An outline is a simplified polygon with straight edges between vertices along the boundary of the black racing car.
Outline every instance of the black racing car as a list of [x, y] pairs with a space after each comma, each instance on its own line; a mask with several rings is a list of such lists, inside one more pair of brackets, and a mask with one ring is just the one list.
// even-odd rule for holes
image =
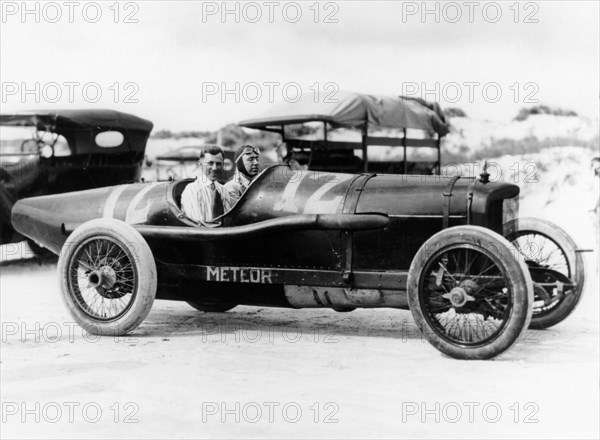
[[13, 208], [12, 221], [19, 232], [58, 254], [62, 296], [74, 319], [88, 331], [100, 334], [125, 334], [139, 327], [149, 312], [155, 298], [185, 301], [200, 311], [224, 312], [239, 304], [299, 308], [330, 308], [338, 311], [386, 307], [410, 309], [419, 328], [434, 346], [450, 356], [463, 359], [489, 359], [506, 351], [527, 327], [546, 328], [564, 320], [579, 302], [583, 289], [583, 262], [574, 242], [560, 229], [547, 221], [517, 218], [519, 186], [489, 180], [485, 171], [480, 178], [405, 175], [349, 174], [303, 170], [280, 165], [264, 169], [232, 209], [222, 216], [218, 227], [200, 226], [182, 213], [179, 199], [190, 179], [173, 182], [141, 183], [19, 200]]

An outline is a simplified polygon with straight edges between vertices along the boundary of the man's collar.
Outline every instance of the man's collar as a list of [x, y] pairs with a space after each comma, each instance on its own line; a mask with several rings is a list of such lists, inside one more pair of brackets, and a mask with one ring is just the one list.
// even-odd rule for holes
[[251, 182], [253, 179], [249, 177], [243, 173], [236, 169], [235, 176], [236, 180], [237, 180], [242, 184], [247, 187]]
[[[201, 186], [210, 186], [213, 182], [201, 171], [200, 170], [197, 174], [196, 179], [196, 184], [200, 185]], [[221, 185], [218, 181], [214, 181], [215, 186], [220, 187]]]

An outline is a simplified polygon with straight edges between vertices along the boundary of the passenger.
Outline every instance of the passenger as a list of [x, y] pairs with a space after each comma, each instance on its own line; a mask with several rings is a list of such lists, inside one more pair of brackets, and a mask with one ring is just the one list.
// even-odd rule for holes
[[201, 150], [198, 173], [195, 181], [187, 185], [182, 194], [181, 199], [181, 207], [186, 216], [193, 220], [203, 223], [208, 223], [213, 221], [229, 210], [232, 204], [227, 190], [217, 181], [220, 177], [222, 173], [224, 160], [224, 155], [222, 149], [217, 146], [209, 146]]
[[225, 184], [225, 187], [229, 194], [233, 205], [242, 195], [246, 190], [252, 181], [260, 171], [259, 162], [260, 153], [258, 149], [250, 145], [242, 145], [237, 151], [234, 158], [236, 167], [233, 179]]

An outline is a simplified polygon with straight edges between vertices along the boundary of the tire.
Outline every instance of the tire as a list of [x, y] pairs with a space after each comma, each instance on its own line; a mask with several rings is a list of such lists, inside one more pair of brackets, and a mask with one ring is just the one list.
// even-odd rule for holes
[[[585, 276], [583, 259], [581, 253], [576, 252], [577, 246], [571, 237], [561, 228], [546, 220], [531, 218], [524, 218], [510, 221], [504, 225], [507, 240], [511, 242], [529, 264], [534, 267], [545, 267], [559, 272], [569, 279], [574, 286], [562, 295], [558, 294], [557, 290], [549, 286], [545, 288], [534, 281], [534, 296], [535, 301], [530, 328], [535, 329], [545, 329], [560, 323], [570, 315], [579, 303], [583, 292]], [[544, 298], [537, 294], [535, 292], [542, 293], [547, 299], [544, 305]], [[549, 278], [554, 278], [551, 273]], [[536, 278], [532, 273], [532, 278]]]
[[90, 333], [100, 335], [124, 335], [136, 329], [143, 321], [149, 313], [156, 295], [157, 283], [157, 273], [156, 266], [151, 250], [141, 235], [130, 225], [115, 219], [97, 219], [82, 224], [71, 234], [62, 249], [58, 263], [58, 272], [62, 297], [71, 315], [81, 327]]
[[204, 303], [196, 301], [187, 301], [187, 305], [188, 304], [195, 309], [202, 312], [213, 313], [221, 313], [226, 312], [236, 307], [238, 305], [236, 304], [225, 303], [221, 304], [212, 304]]
[[531, 317], [533, 302], [533, 286], [527, 266], [507, 240], [500, 235], [488, 229], [476, 226], [457, 226], [439, 232], [426, 241], [419, 250], [411, 263], [407, 283], [409, 306], [418, 327], [428, 341], [440, 351], [454, 358], [483, 360], [498, 356], [510, 348], [528, 326]]

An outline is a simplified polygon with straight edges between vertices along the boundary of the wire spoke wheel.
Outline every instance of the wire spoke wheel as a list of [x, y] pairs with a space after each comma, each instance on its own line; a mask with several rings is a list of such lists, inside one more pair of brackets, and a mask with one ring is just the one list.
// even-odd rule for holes
[[521, 333], [527, 326], [530, 318], [533, 301], [533, 288], [527, 267], [522, 259], [514, 259], [514, 250], [505, 239], [491, 230], [474, 226], [460, 226], [444, 230], [430, 238], [421, 248], [413, 260], [408, 277], [409, 306], [417, 324], [428, 341], [442, 352], [456, 358], [465, 359], [489, 359], [502, 353], [515, 343]]
[[431, 258], [422, 273], [419, 288], [422, 292], [421, 306], [429, 323], [440, 337], [447, 339], [449, 342], [472, 346], [484, 345], [502, 331], [506, 325], [512, 306], [512, 288], [507, 275], [493, 255], [488, 255], [482, 250], [466, 244], [447, 248]]
[[560, 272], [569, 278], [571, 275], [571, 269], [565, 251], [552, 239], [543, 234], [533, 231], [525, 231], [517, 236], [512, 243], [522, 255], [524, 259]]
[[83, 311], [92, 318], [102, 321], [109, 321], [119, 318], [128, 310], [135, 298], [139, 276], [133, 264], [133, 257], [130, 250], [124, 247], [108, 236], [91, 238], [80, 244], [74, 253], [69, 266], [69, 290]]
[[[533, 231], [526, 231], [518, 236], [512, 243], [531, 266], [536, 267], [541, 267], [553, 270], [563, 274], [566, 278], [571, 278], [572, 272], [565, 251], [557, 245], [555, 241], [544, 235]], [[547, 315], [560, 304], [563, 292], [559, 292], [558, 288], [552, 285], [552, 279], [547, 279], [549, 286], [544, 286], [537, 284], [534, 293], [535, 302], [534, 303], [533, 316], [536, 317]], [[569, 294], [573, 292], [573, 286], [565, 293]]]
[[534, 284], [534, 301], [533, 315], [530, 327], [537, 329], [544, 329], [560, 323], [575, 309], [582, 295], [584, 283], [584, 269], [582, 255], [576, 251], [577, 246], [565, 231], [552, 223], [544, 220], [531, 218], [513, 220], [505, 225], [506, 235], [528, 264]]
[[156, 266], [151, 250], [141, 235], [131, 226], [121, 221], [113, 219], [97, 219], [83, 224], [73, 232], [63, 247], [58, 264], [62, 296], [71, 314], [78, 323], [90, 333], [104, 335], [125, 335], [138, 327], [148, 314], [151, 308], [156, 294], [157, 280]]

